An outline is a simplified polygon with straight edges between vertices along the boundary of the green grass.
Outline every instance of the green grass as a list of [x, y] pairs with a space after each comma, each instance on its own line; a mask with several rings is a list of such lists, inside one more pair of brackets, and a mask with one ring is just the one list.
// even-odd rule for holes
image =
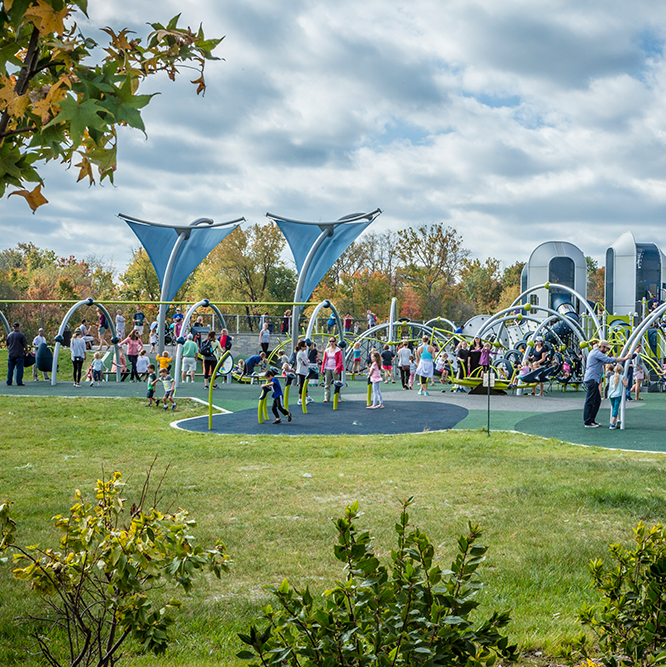
[[[358, 499], [365, 514], [360, 522], [376, 535], [376, 552], [385, 557], [391, 547], [400, 498], [416, 495], [411, 519], [429, 532], [445, 563], [455, 552], [455, 537], [471, 519], [487, 529], [483, 542], [491, 548], [482, 576], [488, 585], [482, 596], [482, 610], [512, 608], [511, 638], [524, 648], [554, 655], [563, 641], [580, 631], [575, 619], [577, 608], [593, 598], [584, 566], [590, 558], [604, 555], [610, 542], [630, 542], [632, 527], [640, 520], [657, 523], [666, 513], [664, 486], [665, 456], [578, 447], [530, 436], [467, 431], [399, 436], [337, 437], [225, 436], [189, 433], [169, 427], [173, 414], [144, 409], [140, 399], [50, 398], [0, 397], [0, 498], [12, 499], [22, 541], [55, 547], [56, 538], [48, 519], [68, 509], [75, 487], [88, 492], [101, 473], [120, 469], [137, 491], [155, 454], [160, 468], [171, 466], [163, 487], [166, 503], [188, 509], [198, 522], [196, 534], [206, 544], [221, 536], [234, 559], [233, 571], [220, 580], [204, 577], [188, 599], [174, 629], [175, 641], [164, 658], [130, 655], [124, 664], [140, 666], [242, 664], [232, 656], [241, 648], [235, 634], [245, 629], [268, 598], [261, 586], [288, 578], [293, 584], [322, 592], [341, 571], [331, 552], [335, 533], [330, 521], [341, 514], [346, 504]], [[21, 632], [12, 620], [34, 606], [33, 596], [12, 579], [9, 566], [0, 566], [0, 664], [32, 664], [20, 650]], [[201, 406], [181, 401], [180, 417], [202, 413]]]

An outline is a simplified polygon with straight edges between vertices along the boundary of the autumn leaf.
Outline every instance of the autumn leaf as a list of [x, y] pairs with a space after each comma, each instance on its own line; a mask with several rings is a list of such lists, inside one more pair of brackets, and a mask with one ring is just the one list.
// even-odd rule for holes
[[37, 0], [37, 6], [30, 7], [24, 14], [25, 18], [32, 21], [39, 31], [41, 37], [55, 33], [61, 36], [64, 32], [64, 19], [70, 14], [71, 10], [67, 3], [61, 11], [56, 11], [53, 7], [44, 0]]
[[34, 213], [38, 207], [48, 203], [48, 201], [41, 193], [42, 184], [40, 182], [32, 191], [24, 190], [20, 190], [14, 191], [9, 194], [9, 198], [13, 195], [18, 195], [24, 197], [34, 214]]
[[205, 94], [206, 87], [205, 82], [203, 75], [198, 78], [199, 79], [193, 80], [190, 82], [193, 84], [197, 84], [197, 88], [196, 93], [197, 95], [203, 92]]
[[91, 185], [94, 181], [91, 162], [89, 161], [87, 157], [83, 156], [81, 162], [74, 166], [80, 167], [79, 176], [78, 174], [77, 182], [78, 182], [87, 176]]

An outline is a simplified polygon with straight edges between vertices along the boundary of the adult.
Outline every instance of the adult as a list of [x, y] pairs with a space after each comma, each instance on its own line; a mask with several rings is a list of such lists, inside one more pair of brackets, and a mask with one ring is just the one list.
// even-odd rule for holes
[[254, 372], [256, 366], [262, 367], [266, 360], [266, 354], [262, 351], [260, 354], [251, 356], [246, 359], [244, 365], [243, 375], [251, 376]]
[[397, 352], [397, 356], [398, 360], [397, 363], [400, 369], [400, 376], [403, 390], [409, 390], [410, 359], [412, 353], [407, 344], [404, 342], [399, 345]]
[[[302, 404], [303, 389], [305, 384], [305, 381], [309, 373], [309, 369], [308, 346], [304, 340], [298, 340], [296, 347], [296, 373], [298, 378], [299, 392], [298, 405]], [[306, 404], [312, 402], [312, 399], [308, 396], [306, 391]]]
[[292, 313], [291, 309], [287, 309], [284, 313], [282, 318], [281, 329], [281, 333], [285, 335], [289, 333]]
[[89, 333], [87, 320], [83, 319], [78, 327], [81, 333], [84, 342], [87, 349], [91, 349], [94, 342], [94, 337]]
[[129, 360], [131, 365], [130, 382], [136, 381], [140, 381], [137, 365], [138, 356], [144, 346], [137, 329], [133, 329], [129, 336], [119, 343], [120, 346], [127, 344], [127, 357]]
[[343, 355], [342, 351], [337, 345], [337, 341], [335, 337], [330, 337], [328, 346], [324, 351], [322, 366], [322, 372], [324, 376], [324, 402], [329, 402], [331, 398], [331, 386], [334, 381], [339, 380], [343, 371]]
[[[43, 328], [39, 328], [37, 336], [35, 336], [32, 342], [33, 353], [36, 355], [39, 346], [43, 344], [47, 344], [47, 341], [44, 335], [45, 332]], [[38, 382], [38, 373], [37, 362], [33, 366], [33, 380]], [[50, 379], [47, 371], [42, 371], [43, 376], [44, 380], [48, 381]]]
[[481, 353], [483, 349], [483, 344], [481, 338], [477, 336], [473, 340], [472, 346], [469, 350], [469, 358], [468, 363], [469, 375], [472, 375], [476, 369], [480, 367], [480, 363]]
[[184, 318], [184, 316], [180, 307], [177, 307], [175, 313], [173, 317], [174, 333], [177, 339], [180, 335]]
[[144, 332], [144, 328], [145, 314], [141, 310], [140, 306], [138, 304], [135, 308], [135, 312], [132, 319], [134, 328], [138, 331], [140, 336], [142, 336]]
[[98, 351], [101, 351], [106, 344], [106, 337], [105, 339], [106, 332], [109, 326], [105, 313], [98, 306], [97, 310], [98, 318], [98, 334], [99, 342]]
[[418, 393], [422, 395], [430, 395], [427, 391], [427, 381], [433, 377], [434, 371], [433, 361], [434, 349], [430, 344], [430, 340], [428, 336], [424, 334], [421, 345], [416, 349], [416, 358], [417, 366], [416, 373], [420, 378], [421, 388]]
[[225, 327], [221, 332], [221, 335], [219, 339], [220, 345], [223, 351], [227, 351], [231, 349], [232, 345], [233, 338], [229, 335], [228, 331]]
[[[537, 336], [535, 340], [535, 346], [528, 358], [531, 363], [531, 369], [536, 370], [546, 365], [549, 353], [547, 347], [545, 346], [543, 337]], [[539, 381], [540, 396], [544, 396], [544, 383]], [[535, 396], [535, 388], [532, 388], [531, 396]]]
[[348, 312], [347, 312], [344, 318], [344, 330], [345, 334], [347, 334], [351, 333], [353, 322], [352, 315]]
[[613, 357], [606, 355], [611, 348], [610, 343], [606, 340], [601, 340], [596, 348], [591, 351], [587, 358], [587, 362], [586, 369], [583, 381], [586, 387], [586, 395], [583, 414], [584, 424], [585, 428], [597, 428], [601, 425], [595, 421], [601, 402], [600, 385], [605, 364], [623, 362], [634, 357], [636, 355], [627, 355], [623, 357]]
[[11, 386], [13, 382], [14, 370], [16, 375], [16, 382], [17, 386], [24, 386], [23, 379], [25, 354], [29, 351], [29, 347], [28, 342], [25, 336], [20, 330], [20, 324], [16, 321], [13, 325], [13, 331], [7, 336], [6, 343], [8, 354], [7, 386]]
[[189, 333], [182, 349], [182, 381], [185, 382], [188, 372], [192, 383], [195, 383], [196, 363], [198, 352], [198, 347], [193, 338], [193, 334]]
[[117, 338], [121, 338], [125, 337], [125, 332], [126, 320], [123, 315], [121, 309], [117, 309], [115, 318], [116, 334]]
[[635, 391], [635, 400], [640, 401], [644, 400], [640, 396], [641, 388], [643, 381], [649, 372], [641, 356], [642, 349], [642, 345], [637, 345], [635, 349], [636, 357], [632, 360], [631, 366], [633, 369], [633, 385], [629, 385], [630, 391]]
[[[465, 340], [461, 340], [457, 346], [456, 355], [458, 366], [457, 378], [461, 380], [465, 379], [469, 373], [469, 351], [467, 342]], [[456, 392], [467, 393], [463, 386], [459, 385], [455, 390]]]
[[81, 377], [83, 364], [86, 356], [86, 346], [81, 329], [76, 329], [70, 344], [70, 349], [73, 371], [73, 382], [75, 387], [80, 387]]
[[261, 349], [264, 354], [267, 354], [270, 343], [270, 334], [268, 322], [264, 321], [261, 329], [259, 333], [259, 344]]
[[376, 316], [369, 308], [366, 313], [366, 316], [368, 325], [368, 329], [370, 329], [374, 327], [378, 318]]
[[[120, 365], [119, 363], [121, 382], [124, 382], [127, 377], [129, 373], [127, 369], [127, 360], [125, 355], [123, 351], [119, 349], [119, 357]], [[115, 355], [113, 355], [113, 359], [111, 367], [111, 373], [116, 375], [118, 367], [116, 363]]]
[[[204, 374], [204, 388], [208, 388], [212, 376], [216, 365], [223, 353], [222, 349], [219, 342], [216, 337], [216, 331], [209, 331], [200, 348], [200, 353], [203, 358]], [[215, 383], [215, 378], [212, 378], [213, 388], [218, 387]]]
[[327, 333], [331, 333], [336, 324], [336, 320], [335, 316], [333, 312], [331, 312], [327, 321]]

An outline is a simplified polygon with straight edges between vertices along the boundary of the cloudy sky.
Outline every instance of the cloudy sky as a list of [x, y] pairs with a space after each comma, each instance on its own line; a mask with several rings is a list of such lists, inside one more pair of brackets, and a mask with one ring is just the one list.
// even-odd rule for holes
[[540, 0], [463, 0], [357, 1], [189, 0], [185, 4], [168, 0], [90, 0], [89, 34], [101, 39], [100, 26], [130, 27], [145, 35], [147, 21], [166, 21], [182, 10], [181, 24], [202, 25], [208, 37], [227, 35], [215, 53], [226, 60], [206, 64], [207, 96], [197, 97], [186, 73], [176, 84], [161, 79], [147, 83], [146, 92], [162, 91], [144, 112], [148, 138], [136, 130], [121, 131], [116, 187], [76, 185], [76, 171], [49, 164], [43, 171], [48, 204], [32, 215], [21, 197], [2, 200], [1, 248], [27, 240], [65, 255], [102, 255], [122, 269], [137, 241], [115, 214], [121, 212], [144, 219], [184, 223], [205, 215], [219, 221], [244, 216], [251, 222], [264, 222], [266, 211], [303, 220], [327, 220], [380, 207], [384, 212], [371, 228], [376, 231], [442, 222], [454, 226], [476, 257], [495, 256], [507, 263], [526, 259], [533, 248], [545, 240], [569, 240], [597, 259], [620, 234], [631, 229], [638, 241], [654, 241], [666, 249], [666, 91], [666, 4], [658, 0]]

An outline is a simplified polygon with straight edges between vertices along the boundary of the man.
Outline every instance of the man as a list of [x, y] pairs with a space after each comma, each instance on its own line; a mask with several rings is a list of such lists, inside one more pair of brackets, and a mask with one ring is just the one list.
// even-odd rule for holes
[[616, 358], [607, 356], [607, 352], [611, 349], [610, 343], [606, 340], [602, 340], [594, 350], [588, 355], [584, 382], [587, 392], [584, 407], [584, 426], [587, 428], [596, 428], [600, 426], [595, 420], [601, 403], [601, 395], [599, 389], [604, 369], [604, 364], [616, 363], [623, 362], [634, 357], [636, 355], [628, 355]]
[[[45, 332], [43, 328], [39, 328], [38, 335], [34, 338], [32, 342], [33, 352], [36, 356], [37, 351], [40, 345], [47, 344], [46, 339], [44, 335]], [[38, 374], [37, 361], [33, 366], [33, 380], [38, 382]], [[43, 371], [43, 376], [44, 380], [49, 381], [49, 376], [47, 371]]]
[[193, 336], [190, 332], [187, 337], [187, 340], [183, 346], [182, 351], [182, 382], [186, 382], [186, 377], [188, 373], [190, 374], [191, 382], [195, 383], [196, 361], [198, 353], [198, 345], [193, 341]]
[[20, 330], [20, 324], [16, 321], [13, 325], [13, 330], [7, 337], [6, 343], [8, 352], [8, 361], [7, 384], [9, 387], [13, 384], [14, 369], [16, 369], [16, 382], [17, 386], [23, 386], [24, 359], [25, 355], [29, 350], [28, 342], [25, 336]]
[[144, 332], [144, 326], [145, 314], [141, 311], [140, 306], [137, 305], [135, 314], [133, 316], [133, 322], [134, 328], [138, 331], [140, 336], [142, 336]]

